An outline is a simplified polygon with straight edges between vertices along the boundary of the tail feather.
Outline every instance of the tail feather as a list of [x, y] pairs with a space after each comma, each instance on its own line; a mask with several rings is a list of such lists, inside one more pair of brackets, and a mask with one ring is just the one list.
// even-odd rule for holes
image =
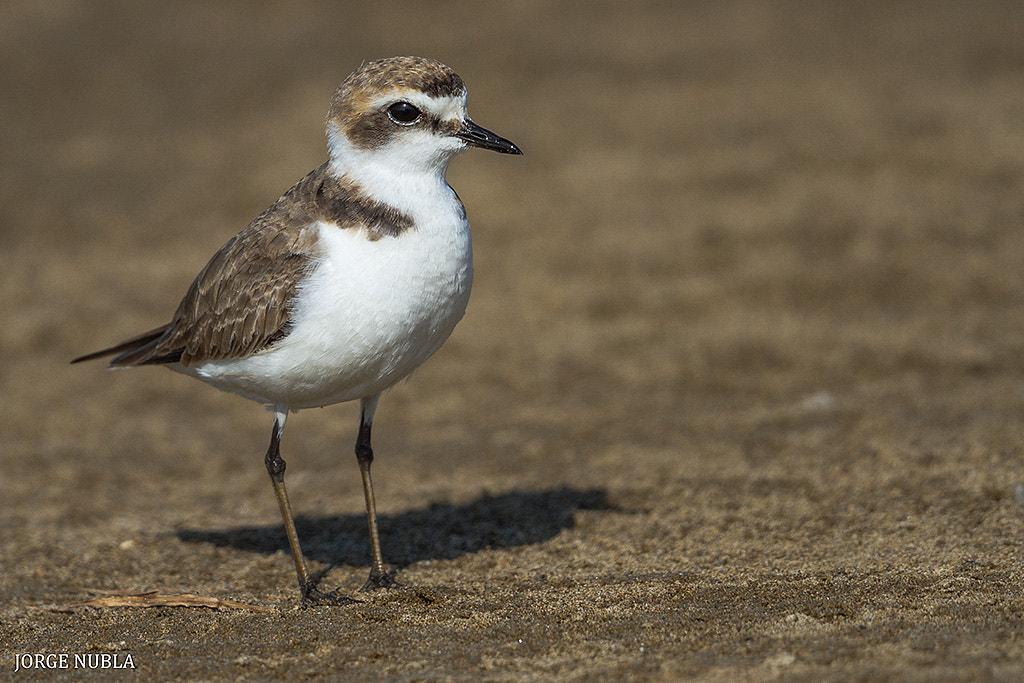
[[142, 364], [175, 362], [180, 359], [180, 352], [177, 358], [170, 356], [165, 356], [158, 358], [147, 358], [148, 353], [152, 350], [156, 343], [170, 327], [170, 323], [159, 327], [126, 340], [113, 346], [77, 357], [71, 360], [72, 364], [118, 354], [111, 362], [110, 366], [128, 366]]

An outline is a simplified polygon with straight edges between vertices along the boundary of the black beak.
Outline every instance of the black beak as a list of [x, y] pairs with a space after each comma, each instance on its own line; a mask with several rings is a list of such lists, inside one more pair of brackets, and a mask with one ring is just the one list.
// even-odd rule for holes
[[473, 146], [498, 152], [508, 154], [520, 155], [524, 153], [512, 142], [489, 131], [467, 119], [462, 130], [454, 136]]

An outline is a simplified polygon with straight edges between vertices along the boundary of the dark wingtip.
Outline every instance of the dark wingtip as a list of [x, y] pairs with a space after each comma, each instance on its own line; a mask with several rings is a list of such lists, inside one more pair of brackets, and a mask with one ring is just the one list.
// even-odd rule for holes
[[74, 364], [117, 354], [122, 354], [111, 361], [111, 366], [118, 365], [129, 355], [140, 350], [159, 339], [171, 325], [167, 324], [131, 338], [113, 346], [79, 356], [71, 360], [69, 364]]

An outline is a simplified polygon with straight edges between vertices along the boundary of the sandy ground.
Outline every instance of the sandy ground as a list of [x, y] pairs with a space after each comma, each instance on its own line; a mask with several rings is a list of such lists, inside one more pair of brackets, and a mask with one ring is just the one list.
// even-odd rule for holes
[[[1024, 26], [1018, 2], [796, 3], [291, 3], [11, 2], [0, 5], [0, 388], [0, 465], [3, 473], [0, 552], [0, 672], [18, 681], [110, 675], [86, 669], [14, 671], [16, 654], [131, 654], [135, 676], [159, 679], [543, 680], [1016, 679], [1024, 678], [1024, 473], [1024, 232]], [[477, 152], [455, 161], [450, 174], [474, 225], [477, 277], [469, 313], [446, 346], [408, 383], [385, 395], [375, 423], [376, 480], [386, 555], [406, 589], [369, 594], [353, 606], [302, 609], [263, 458], [272, 420], [262, 408], [161, 369], [109, 373], [68, 359], [166, 321], [191, 279], [213, 251], [325, 156], [322, 121], [332, 90], [361, 60], [411, 52], [453, 64], [470, 85], [473, 118], [523, 146], [522, 159]], [[313, 569], [327, 587], [357, 592], [370, 564], [353, 445], [357, 410], [349, 405], [293, 415], [284, 444], [290, 490]], [[68, 608], [112, 591], [184, 591], [253, 607]]]

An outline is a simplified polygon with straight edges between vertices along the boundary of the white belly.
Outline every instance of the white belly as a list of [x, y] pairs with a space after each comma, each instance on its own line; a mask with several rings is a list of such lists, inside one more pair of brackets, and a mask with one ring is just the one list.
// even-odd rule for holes
[[261, 402], [293, 409], [323, 406], [378, 394], [409, 375], [443, 344], [465, 312], [472, 283], [472, 258], [469, 226], [457, 202], [448, 210], [399, 235], [370, 241], [363, 232], [320, 223], [319, 228], [323, 255], [294, 300], [291, 332], [268, 350], [247, 358], [209, 362], [183, 370], [215, 386]]

